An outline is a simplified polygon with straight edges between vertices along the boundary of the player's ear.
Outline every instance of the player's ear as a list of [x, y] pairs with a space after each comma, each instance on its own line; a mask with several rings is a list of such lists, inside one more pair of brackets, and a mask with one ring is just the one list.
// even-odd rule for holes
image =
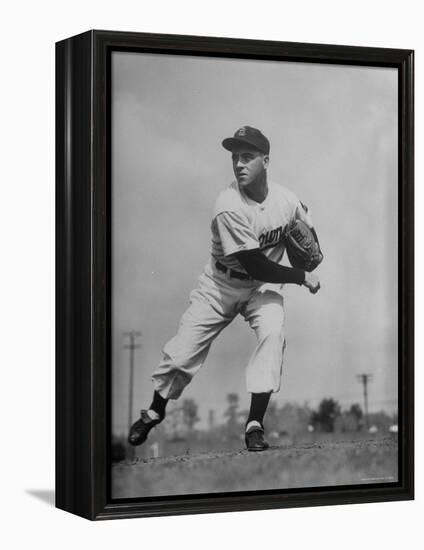
[[267, 169], [267, 168], [269, 164], [269, 155], [264, 155], [263, 160], [263, 164], [265, 169]]

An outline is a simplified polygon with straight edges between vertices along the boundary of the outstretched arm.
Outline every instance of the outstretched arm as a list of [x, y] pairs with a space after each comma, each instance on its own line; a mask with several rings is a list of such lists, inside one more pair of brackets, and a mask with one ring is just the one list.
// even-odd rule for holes
[[257, 280], [265, 282], [282, 284], [287, 283], [293, 283], [307, 286], [312, 293], [316, 293], [320, 287], [319, 278], [315, 275], [304, 271], [300, 269], [290, 267], [282, 266], [270, 260], [258, 249], [238, 252], [234, 255], [250, 276]]

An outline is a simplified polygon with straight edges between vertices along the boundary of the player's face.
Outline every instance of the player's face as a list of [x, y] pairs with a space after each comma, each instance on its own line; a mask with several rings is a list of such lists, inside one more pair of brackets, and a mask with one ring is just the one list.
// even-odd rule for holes
[[245, 187], [255, 183], [256, 181], [261, 180], [265, 174], [269, 161], [269, 157], [256, 149], [246, 147], [235, 150], [232, 153], [233, 170], [238, 183], [241, 187]]

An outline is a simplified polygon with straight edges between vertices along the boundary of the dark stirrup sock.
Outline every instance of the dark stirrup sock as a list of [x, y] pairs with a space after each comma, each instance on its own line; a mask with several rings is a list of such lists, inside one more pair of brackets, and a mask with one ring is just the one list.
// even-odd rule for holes
[[251, 404], [248, 418], [246, 423], [246, 427], [251, 421], [257, 421], [262, 427], [265, 413], [267, 409], [271, 394], [271, 392], [267, 393], [251, 393]]
[[168, 399], [163, 398], [157, 391], [154, 391], [153, 398], [153, 400], [149, 408], [150, 409], [156, 412], [160, 417], [162, 420], [165, 416], [165, 412], [166, 406], [168, 402]]

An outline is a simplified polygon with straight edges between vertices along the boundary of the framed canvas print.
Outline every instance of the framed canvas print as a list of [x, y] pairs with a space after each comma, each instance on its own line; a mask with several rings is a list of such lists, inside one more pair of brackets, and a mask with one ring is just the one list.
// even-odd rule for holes
[[413, 499], [413, 51], [405, 50], [99, 31], [89, 31], [56, 44], [57, 350], [56, 506], [89, 519], [102, 519]]

